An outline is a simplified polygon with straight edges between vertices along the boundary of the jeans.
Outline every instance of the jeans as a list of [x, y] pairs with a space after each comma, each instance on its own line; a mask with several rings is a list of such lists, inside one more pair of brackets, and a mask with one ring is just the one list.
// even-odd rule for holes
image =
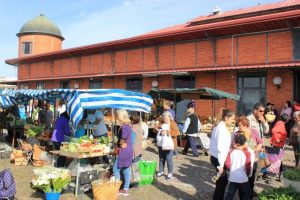
[[163, 172], [164, 171], [165, 163], [166, 161], [167, 163], [168, 171], [169, 175], [171, 173], [173, 173], [173, 150], [162, 150], [162, 148], [160, 147], [158, 147], [159, 151], [159, 172]]
[[[55, 162], [54, 166], [60, 168], [58, 167], [63, 167], [65, 166], [66, 158], [65, 156], [58, 156], [56, 163]], [[54, 151], [55, 150], [60, 150], [61, 142], [53, 142]]]
[[187, 136], [187, 142], [185, 147], [183, 151], [185, 153], [187, 153], [189, 148], [191, 147], [193, 152], [194, 157], [195, 156], [199, 156], [199, 153], [198, 153], [196, 144], [195, 137], [189, 136]]
[[[250, 194], [250, 199], [254, 198], [253, 197], [254, 188], [255, 184], [256, 177], [257, 167], [257, 162], [254, 162], [253, 168], [252, 175], [253, 176], [249, 177], [249, 182], [248, 180], [249, 184], [251, 193]], [[241, 194], [239, 194], [239, 195], [241, 199]]]
[[130, 166], [128, 167], [126, 167], [118, 168], [118, 158], [116, 158], [113, 168], [113, 173], [116, 179], [117, 180], [121, 180], [121, 172], [123, 173], [124, 177], [124, 182], [123, 180], [124, 185], [123, 189], [126, 190], [130, 189], [129, 188], [131, 176]]
[[[213, 200], [223, 200], [224, 198], [225, 190], [228, 183], [228, 179], [227, 174], [228, 173], [224, 172], [223, 173], [217, 181], [216, 184], [216, 186], [213, 197]], [[219, 166], [219, 164], [218, 159], [212, 156], [211, 156], [210, 160], [212, 164], [216, 169], [217, 173], [218, 171], [217, 167]], [[225, 169], [224, 170], [225, 172]]]
[[240, 200], [250, 200], [251, 189], [250, 188], [249, 182], [244, 183], [240, 183], [230, 182], [228, 192], [226, 196], [225, 200], [232, 200], [234, 197], [237, 189], [239, 189]]

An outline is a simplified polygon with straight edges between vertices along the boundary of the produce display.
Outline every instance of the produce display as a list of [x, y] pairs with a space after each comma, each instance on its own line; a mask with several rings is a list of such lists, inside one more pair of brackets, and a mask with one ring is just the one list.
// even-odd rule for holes
[[87, 136], [83, 136], [79, 138], [71, 138], [71, 142], [63, 142], [60, 150], [62, 154], [68, 153], [82, 154], [92, 156], [96, 156], [100, 155], [109, 154], [111, 150], [109, 138], [107, 137], [102, 137], [98, 139], [91, 139]]
[[24, 128], [26, 129], [26, 133], [27, 137], [34, 137], [38, 135], [39, 135], [44, 132], [45, 127], [43, 126], [30, 124], [26, 124]]

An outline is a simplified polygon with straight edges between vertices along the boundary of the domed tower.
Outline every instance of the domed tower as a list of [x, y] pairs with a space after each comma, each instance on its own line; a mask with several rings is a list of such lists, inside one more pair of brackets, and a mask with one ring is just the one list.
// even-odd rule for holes
[[22, 57], [30, 55], [34, 55], [44, 53], [60, 50], [62, 49], [62, 42], [64, 39], [59, 28], [52, 22], [41, 13], [39, 16], [25, 23], [22, 27], [17, 35], [19, 38], [19, 48], [18, 57]]

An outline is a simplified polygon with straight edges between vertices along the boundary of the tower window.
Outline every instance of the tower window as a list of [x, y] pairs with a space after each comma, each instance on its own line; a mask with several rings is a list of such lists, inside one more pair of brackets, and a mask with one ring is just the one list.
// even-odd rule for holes
[[23, 42], [23, 53], [24, 55], [31, 54], [32, 54], [32, 42]]

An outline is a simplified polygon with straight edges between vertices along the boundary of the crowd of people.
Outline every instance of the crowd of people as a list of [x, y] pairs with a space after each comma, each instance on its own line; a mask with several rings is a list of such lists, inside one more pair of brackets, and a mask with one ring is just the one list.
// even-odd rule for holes
[[[247, 116], [241, 115], [237, 116], [230, 110], [223, 110], [221, 120], [212, 131], [210, 147], [211, 163], [215, 167], [219, 177], [217, 181], [213, 199], [217, 200], [224, 199], [225, 190], [228, 182], [230, 182], [227, 194], [225, 198], [227, 200], [233, 199], [237, 188], [239, 191], [239, 197], [244, 200], [251, 199], [256, 195], [255, 186], [256, 175], [258, 172], [258, 161], [260, 153], [265, 151], [264, 145], [268, 145], [265, 141], [265, 136], [271, 135], [270, 144], [274, 149], [281, 149], [287, 144], [292, 145], [295, 155], [295, 166], [299, 166], [299, 145], [300, 131], [299, 123], [300, 111], [296, 109], [298, 105], [296, 102], [293, 110], [290, 102], [286, 102], [285, 106], [279, 114], [273, 120], [268, 122], [265, 115], [271, 112], [276, 113], [276, 110], [269, 105], [273, 105], [268, 103], [266, 107], [260, 103], [255, 104], [252, 113]], [[279, 179], [283, 170], [282, 161], [281, 163], [278, 177]], [[236, 125], [235, 129], [231, 132], [229, 126]]]
[[[233, 112], [226, 109], [222, 110], [222, 115], [220, 120], [212, 130], [210, 146], [210, 158], [211, 164], [215, 167], [218, 177], [214, 194], [212, 199], [224, 199], [228, 200], [232, 199], [238, 188], [240, 199], [252, 199], [255, 194], [255, 181], [257, 177], [259, 153], [261, 152], [266, 144], [265, 137], [271, 135], [270, 142], [273, 148], [283, 148], [286, 144], [287, 138], [289, 138], [289, 144], [293, 146], [296, 161], [295, 166], [298, 166], [299, 158], [300, 112], [294, 109], [289, 109], [291, 104], [287, 102], [285, 106], [281, 112], [277, 112], [268, 104], [265, 106], [260, 103], [255, 104], [252, 112], [249, 116], [241, 115], [237, 115]], [[122, 109], [116, 111], [116, 118], [120, 125], [117, 136], [118, 140], [115, 152], [117, 154], [113, 167], [113, 174], [118, 179], [122, 179], [123, 183], [123, 187], [119, 193], [126, 196], [129, 195], [128, 191], [132, 180], [130, 167], [133, 163], [142, 159], [142, 141], [148, 138], [148, 129], [146, 121], [141, 119], [139, 113], [132, 113], [129, 115], [127, 111]], [[157, 134], [158, 158], [159, 163], [158, 168], [157, 177], [163, 177], [166, 164], [167, 168], [166, 180], [173, 179], [174, 157], [178, 154], [177, 139], [180, 134], [170, 102], [166, 101], [163, 106], [164, 111], [159, 119], [159, 123], [154, 127], [153, 132]], [[201, 123], [198, 117], [195, 113], [194, 106], [190, 103], [187, 109], [186, 116], [183, 128], [181, 132], [185, 135], [187, 140], [186, 145], [181, 153], [186, 156], [190, 147], [194, 158], [199, 156], [195, 139], [194, 134], [200, 132], [201, 128]], [[96, 125], [94, 137], [100, 137], [107, 136], [107, 128], [104, 122], [104, 116], [100, 110], [94, 110], [89, 112], [89, 114], [86, 119], [88, 123]], [[67, 119], [66, 113], [62, 113], [55, 123], [53, 138], [58, 138], [57, 131], [62, 123]], [[272, 122], [264, 116], [271, 113], [279, 113]], [[168, 144], [172, 141], [172, 145], [163, 145], [163, 141], [159, 141], [161, 136], [167, 136], [162, 139], [169, 138]], [[229, 186], [226, 198], [224, 193], [229, 182]], [[62, 134], [69, 135], [69, 131], [66, 131]], [[282, 164], [279, 171], [282, 172]], [[53, 142], [62, 142], [57, 140]], [[287, 133], [289, 128], [290, 134]]]

